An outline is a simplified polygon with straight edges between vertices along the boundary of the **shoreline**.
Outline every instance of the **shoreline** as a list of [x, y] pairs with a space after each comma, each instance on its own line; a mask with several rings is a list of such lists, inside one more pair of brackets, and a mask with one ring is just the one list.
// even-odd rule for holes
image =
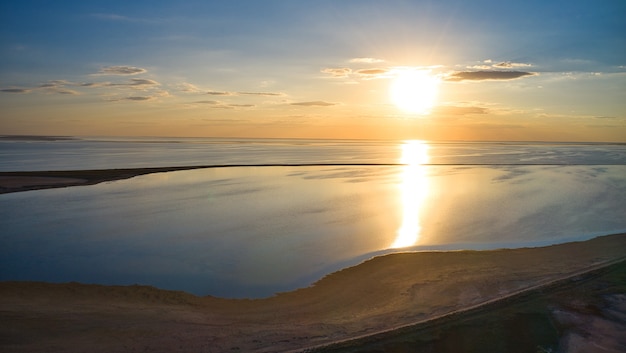
[[[355, 339], [375, 338], [382, 333], [393, 334], [443, 317], [456, 322], [455, 314], [469, 310], [486, 311], [485, 303], [519, 302], [519, 295], [539, 293], [549, 284], [578, 277], [619, 260], [622, 267], [626, 240], [626, 233], [595, 238], [591, 240], [534, 248], [472, 251], [399, 253], [377, 257], [326, 276], [312, 286], [262, 299], [230, 299], [195, 296], [184, 292], [168, 291], [146, 286], [109, 286], [72, 283], [0, 282], [0, 337], [8, 337], [0, 346], [6, 352], [47, 351], [111, 351], [149, 349], [156, 351], [228, 351], [235, 350], [256, 352], [301, 351], [314, 348], [323, 351], [336, 342], [351, 342]], [[570, 288], [576, 288], [578, 282], [572, 282]], [[97, 341], [99, 347], [94, 350], [93, 343]]]
[[[369, 166], [376, 167], [403, 167], [407, 164], [397, 163], [270, 163], [268, 164], [235, 164], [201, 165], [165, 167], [148, 167], [101, 169], [67, 170], [19, 171], [0, 171], [0, 194], [55, 188], [62, 188], [76, 186], [93, 185], [101, 183], [127, 179], [148, 174], [169, 172], [201, 169], [224, 168], [259, 167], [322, 167], [345, 166], [365, 167]], [[524, 164], [520, 163], [506, 164], [478, 164], [474, 163], [468, 164], [453, 163], [453, 164], [440, 163], [436, 164], [423, 164], [423, 166], [475, 166], [479, 167], [496, 166], [551, 166], [555, 164]], [[563, 166], [574, 166], [577, 164], [568, 164]]]
[[[626, 232], [579, 241], [538, 247], [486, 250], [425, 251], [382, 254], [325, 276], [309, 287], [257, 299], [233, 299], [197, 296], [179, 291], [164, 290], [148, 286], [124, 286], [70, 283], [20, 282], [0, 282], [0, 350], [11, 352], [46, 351], [98, 352], [144, 350], [168, 352], [174, 351], [327, 352], [349, 352], [412, 332], [439, 330], [473, 315], [486, 315], [494, 307], [517, 305], [528, 297], [541, 298], [555, 286], [563, 286], [575, 292], [579, 285], [574, 279], [592, 280], [595, 272], [614, 266], [625, 267]], [[86, 185], [125, 179], [145, 174], [208, 168], [247, 167], [252, 165], [211, 165], [171, 167], [56, 171], [0, 172], [0, 193]], [[621, 290], [609, 295], [626, 296], [626, 291]], [[304, 165], [272, 164], [263, 166], [300, 166]], [[333, 166], [337, 164], [316, 164], [307, 166]]]
[[323, 352], [337, 352], [365, 346], [370, 343], [391, 339], [395, 336], [401, 336], [415, 330], [431, 329], [435, 326], [438, 326], [484, 312], [502, 307], [522, 301], [526, 298], [554, 290], [559, 287], [564, 288], [571, 287], [572, 283], [591, 280], [609, 271], [613, 267], [626, 265], [626, 256], [619, 259], [596, 265], [584, 270], [559, 278], [543, 282], [524, 289], [509, 293], [497, 298], [466, 307], [435, 317], [387, 329], [362, 336], [345, 339], [325, 344], [286, 352], [291, 353], [304, 352], [308, 353]]
[[210, 166], [184, 166], [182, 167], [164, 167], [142, 168], [103, 169], [89, 170], [65, 170], [43, 171], [14, 171], [0, 172], [0, 194], [55, 188], [60, 188], [87, 185], [93, 185], [105, 182], [121, 180], [127, 179], [142, 175], [155, 173], [210, 168]]

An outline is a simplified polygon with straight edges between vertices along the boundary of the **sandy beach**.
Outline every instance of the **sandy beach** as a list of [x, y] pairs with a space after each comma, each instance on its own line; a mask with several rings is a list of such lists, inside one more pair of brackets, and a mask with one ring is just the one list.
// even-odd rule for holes
[[[218, 352], [231, 351], [254, 352], [311, 351], [368, 351], [361, 348], [396, 333], [440, 327], [442, 322], [454, 321], [469, 308], [471, 313], [491, 311], [494, 305], [519, 303], [525, 295], [543, 296], [542, 291], [558, 285], [572, 293], [580, 286], [572, 279], [597, 276], [597, 271], [623, 260], [626, 253], [626, 234], [617, 234], [584, 241], [537, 248], [507, 249], [488, 251], [464, 251], [401, 253], [375, 257], [360, 264], [328, 275], [309, 287], [263, 299], [228, 299], [196, 296], [183, 292], [162, 290], [147, 286], [106, 286], [94, 284], [64, 283], [0, 282], [0, 347], [3, 352], [125, 352], [140, 351], [163, 352]], [[0, 185], [5, 193], [42, 188], [90, 184], [150, 173], [198, 167], [180, 167], [60, 172], [0, 173]], [[626, 318], [624, 285], [607, 294], [621, 304], [610, 309]], [[579, 333], [567, 335], [568, 347], [585, 347], [585, 336]], [[602, 332], [611, 332], [620, 323], [599, 321]], [[568, 322], [577, 322], [576, 315], [563, 311], [560, 318]], [[626, 344], [613, 336], [604, 339], [612, 345]]]
[[45, 351], [50, 352], [115, 352], [119, 351], [186, 352], [212, 352], [235, 351], [258, 352], [298, 351], [399, 328], [491, 301], [521, 290], [546, 284], [622, 258], [626, 247], [626, 234], [621, 234], [547, 247], [488, 251], [427, 252], [394, 254], [373, 258], [359, 265], [328, 275], [310, 287], [264, 299], [246, 300], [194, 296], [183, 292], [167, 291], [145, 286], [107, 286], [72, 283], [59, 284], [20, 282], [4, 282], [0, 284], [0, 332], [3, 352]]

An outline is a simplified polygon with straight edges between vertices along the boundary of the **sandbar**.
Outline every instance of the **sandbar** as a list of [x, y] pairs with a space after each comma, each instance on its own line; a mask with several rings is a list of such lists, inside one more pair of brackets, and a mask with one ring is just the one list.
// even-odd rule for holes
[[207, 166], [187, 166], [185, 167], [166, 167], [144, 168], [111, 169], [89, 170], [65, 170], [43, 171], [20, 171], [0, 172], [0, 194], [43, 189], [67, 187], [85, 185], [91, 185], [109, 181], [122, 180], [146, 174], [203, 168]]
[[92, 185], [112, 181], [127, 179], [146, 174], [159, 173], [178, 171], [200, 169], [223, 168], [254, 167], [266, 167], [335, 166], [400, 166], [404, 164], [388, 163], [304, 163], [288, 164], [280, 163], [278, 164], [236, 164], [202, 165], [163, 167], [130, 168], [108, 169], [80, 170], [25, 171], [0, 171], [0, 194], [54, 188], [59, 188], [86, 185]]
[[[527, 292], [541, 293], [542, 289], [556, 285], [578, 287], [577, 281], [562, 284], [565, 279], [585, 278], [595, 271], [623, 262], [626, 251], [626, 233], [599, 237], [583, 242], [575, 242], [536, 248], [505, 249], [488, 251], [423, 252], [390, 254], [370, 259], [358, 265], [327, 275], [312, 286], [262, 299], [231, 299], [195, 296], [184, 292], [162, 290], [148, 286], [112, 286], [72, 283], [0, 282], [0, 350], [4, 352], [114, 352], [129, 351], [172, 352], [271, 352], [332, 351], [333, 344], [343, 344], [421, 325], [427, 327], [446, 317], [452, 318], [468, 309], [479, 312], [495, 303], [514, 303]], [[626, 297], [623, 292], [610, 294]]]

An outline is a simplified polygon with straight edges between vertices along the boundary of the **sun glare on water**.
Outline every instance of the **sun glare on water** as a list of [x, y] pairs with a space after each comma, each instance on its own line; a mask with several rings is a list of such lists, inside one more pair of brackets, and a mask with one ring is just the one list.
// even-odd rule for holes
[[429, 162], [429, 157], [428, 152], [429, 146], [425, 142], [411, 140], [413, 141], [406, 141], [402, 146], [402, 154], [401, 163], [405, 164], [400, 189], [402, 208], [402, 222], [397, 232], [396, 238], [390, 248], [400, 248], [412, 246], [418, 242], [421, 231], [420, 218], [420, 214], [427, 196], [429, 188], [429, 180], [423, 165]]
[[390, 88], [390, 96], [393, 102], [398, 108], [407, 113], [423, 115], [429, 114], [435, 102], [437, 95], [440, 81], [438, 77], [432, 75], [429, 71], [423, 70], [403, 70], [398, 72], [397, 76], [393, 81]]

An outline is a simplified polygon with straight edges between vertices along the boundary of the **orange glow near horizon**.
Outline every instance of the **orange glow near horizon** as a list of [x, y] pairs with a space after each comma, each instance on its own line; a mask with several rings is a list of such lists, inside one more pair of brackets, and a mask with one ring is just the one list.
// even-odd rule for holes
[[428, 148], [428, 144], [422, 141], [413, 140], [405, 142], [402, 146], [402, 150], [401, 163], [406, 164], [402, 177], [402, 182], [400, 186], [400, 190], [402, 203], [402, 222], [391, 248], [399, 248], [408, 247], [416, 244], [419, 239], [421, 228], [419, 216], [428, 192], [429, 186], [428, 178], [423, 165], [429, 162]]

